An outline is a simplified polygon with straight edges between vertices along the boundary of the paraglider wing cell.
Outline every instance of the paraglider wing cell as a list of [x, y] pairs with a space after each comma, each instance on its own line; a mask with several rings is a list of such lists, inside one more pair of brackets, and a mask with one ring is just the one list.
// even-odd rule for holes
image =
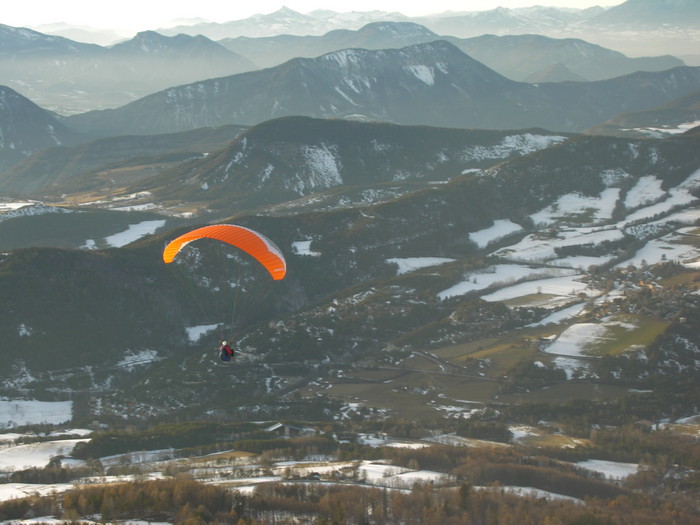
[[163, 253], [163, 259], [165, 263], [171, 263], [182, 248], [191, 242], [203, 238], [209, 238], [222, 241], [237, 247], [249, 254], [266, 268], [274, 280], [283, 279], [286, 273], [286, 263], [281, 251], [273, 242], [261, 234], [245, 227], [228, 224], [206, 226], [196, 229], [176, 238], [167, 245]]

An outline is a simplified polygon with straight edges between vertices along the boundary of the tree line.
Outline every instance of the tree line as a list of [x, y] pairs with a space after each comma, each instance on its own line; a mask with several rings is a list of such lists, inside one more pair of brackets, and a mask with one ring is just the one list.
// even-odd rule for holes
[[419, 483], [409, 491], [356, 485], [305, 483], [271, 483], [259, 485], [250, 495], [180, 478], [87, 487], [47, 497], [12, 500], [0, 504], [0, 521], [15, 520], [28, 516], [55, 516], [68, 521], [77, 521], [82, 517], [98, 517], [103, 521], [137, 519], [147, 521], [168, 521], [177, 525], [220, 524], [243, 525], [309, 523], [320, 525], [332, 524], [477, 525], [492, 523], [504, 525], [664, 525], [675, 523], [694, 525], [700, 523], [700, 517], [694, 503], [681, 496], [665, 505], [643, 495], [627, 492], [610, 499], [589, 497], [584, 500], [545, 500], [536, 496], [528, 497], [515, 496], [499, 485], [483, 488], [464, 483], [455, 488], [442, 488]]

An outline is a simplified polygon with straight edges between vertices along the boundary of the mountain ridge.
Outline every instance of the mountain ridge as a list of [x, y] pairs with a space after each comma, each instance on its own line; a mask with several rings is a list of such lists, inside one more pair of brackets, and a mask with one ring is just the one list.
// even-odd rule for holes
[[0, 172], [29, 155], [42, 149], [62, 144], [76, 144], [85, 138], [71, 130], [55, 115], [37, 105], [11, 88], [4, 86], [0, 86]]
[[379, 49], [400, 47], [439, 40], [449, 41], [467, 54], [503, 75], [513, 80], [523, 81], [530, 74], [556, 63], [562, 62], [587, 80], [602, 80], [641, 70], [657, 71], [683, 65], [682, 61], [671, 56], [629, 58], [621, 53], [575, 38], [555, 38], [532, 34], [502, 35], [485, 34], [468, 38], [460, 38], [448, 35], [440, 35], [415, 22], [372, 22], [356, 30], [334, 30], [319, 36], [305, 36], [283, 35], [254, 38], [250, 37], [224, 38], [219, 41], [222, 45], [246, 57], [263, 67], [272, 67], [297, 56], [310, 58], [345, 48]]
[[492, 129], [544, 128], [556, 131], [579, 131], [626, 110], [641, 109], [669, 101], [693, 91], [700, 85], [700, 68], [682, 67], [659, 73], [637, 73], [603, 81], [585, 83], [532, 85], [507, 79], [465, 54], [448, 41], [437, 41], [394, 50], [343, 50], [312, 59], [293, 59], [280, 66], [168, 89], [115, 109], [76, 115], [67, 118], [67, 122], [77, 130], [96, 134], [165, 133], [191, 128], [231, 124], [250, 125], [277, 117], [296, 114], [324, 118], [360, 117], [403, 124]]
[[130, 40], [107, 47], [76, 42], [31, 31], [0, 25], [0, 55], [8, 58], [0, 62], [0, 76], [7, 78], [12, 87], [41, 105], [64, 114], [78, 113], [92, 107], [115, 107], [141, 96], [175, 85], [255, 69], [255, 65], [243, 57], [204, 36], [177, 35], [170, 38], [151, 31], [140, 32]]

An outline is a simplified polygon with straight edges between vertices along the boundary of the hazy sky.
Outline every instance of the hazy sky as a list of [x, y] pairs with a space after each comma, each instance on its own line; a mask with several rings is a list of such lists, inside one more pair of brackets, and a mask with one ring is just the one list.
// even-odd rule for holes
[[473, 11], [491, 9], [499, 6], [515, 8], [536, 5], [547, 5], [559, 7], [584, 8], [596, 5], [607, 7], [620, 4], [625, 0], [434, 0], [427, 2], [410, 2], [403, 0], [259, 0], [249, 3], [239, 0], [119, 0], [111, 2], [101, 2], [93, 0], [17, 0], [4, 3], [0, 12], [0, 23], [18, 27], [29, 27], [58, 22], [102, 28], [114, 28], [137, 31], [169, 26], [173, 20], [184, 18], [201, 18], [212, 21], [221, 22], [245, 18], [258, 13], [271, 13], [285, 6], [298, 12], [305, 13], [322, 8], [340, 12], [380, 10], [385, 11], [398, 11], [408, 16], [414, 16], [447, 11]]

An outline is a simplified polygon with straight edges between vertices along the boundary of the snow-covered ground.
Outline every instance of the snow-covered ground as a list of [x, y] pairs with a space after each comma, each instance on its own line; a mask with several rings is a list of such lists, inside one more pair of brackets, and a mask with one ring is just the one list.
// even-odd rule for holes
[[450, 262], [452, 262], [456, 259], [437, 257], [414, 257], [410, 258], [391, 258], [386, 260], [386, 263], [395, 264], [399, 267], [397, 272], [399, 275], [420, 269], [428, 267], [436, 266]]
[[[438, 293], [440, 300], [494, 288], [498, 289], [480, 297], [487, 301], [506, 301], [527, 296], [534, 296], [528, 304], [558, 310], [538, 324], [558, 323], [574, 317], [583, 311], [582, 296], [595, 297], [602, 294], [586, 285], [584, 277], [591, 267], [610, 264], [617, 254], [613, 249], [606, 253], [600, 248], [620, 242], [630, 235], [648, 242], [630, 258], [617, 263], [615, 267], [622, 268], [632, 265], [638, 267], [672, 260], [694, 268], [700, 268], [700, 249], [697, 245], [698, 231], [694, 225], [700, 221], [700, 207], [694, 206], [697, 200], [690, 191], [700, 184], [700, 169], [676, 187], [663, 191], [660, 179], [654, 175], [642, 176], [623, 196], [619, 188], [609, 187], [596, 196], [586, 196], [574, 193], [562, 196], [553, 204], [531, 215], [533, 222], [548, 229], [527, 235], [514, 244], [500, 248], [491, 254], [504, 261], [486, 270], [465, 275], [464, 280]], [[470, 234], [470, 239], [482, 248], [508, 235], [518, 233], [523, 228], [507, 219], [499, 219], [490, 227]], [[576, 330], [593, 337], [592, 327], [575, 327], [563, 336], [549, 351], [566, 356], [581, 355], [582, 344]], [[613, 185], [632, 176], [621, 170], [611, 170], [600, 175], [605, 183]], [[601, 254], [558, 256], [563, 249], [570, 251], [578, 246], [582, 252], [597, 250]], [[630, 212], [622, 220], [612, 223], [613, 211], [621, 206]], [[585, 368], [560, 360], [567, 373], [583, 373]]]
[[[535, 225], [550, 225], [562, 221], [567, 223], [574, 222], [596, 223], [611, 219], [613, 211], [619, 198], [620, 188], [607, 188], [598, 196], [586, 196], [575, 193], [563, 195], [554, 203], [530, 216]], [[576, 220], [577, 215], [582, 217], [580, 221]]]
[[304, 241], [296, 241], [292, 243], [292, 249], [293, 253], [300, 255], [309, 256], [320, 256], [322, 253], [311, 250], [310, 247], [312, 240], [306, 240]]
[[[456, 284], [449, 288], [438, 293], [438, 298], [443, 299], [466, 294], [470, 292], [482, 290], [499, 285], [511, 285], [519, 281], [527, 279], [534, 283], [550, 288], [560, 276], [565, 276], [566, 283], [570, 281], [572, 276], [575, 276], [577, 272], [569, 269], [559, 268], [536, 267], [514, 264], [499, 264], [482, 271], [471, 273], [465, 276], [465, 280]], [[536, 294], [539, 285], [531, 287]], [[522, 283], [527, 287], [529, 283]], [[512, 289], [513, 285], [507, 288]]]
[[590, 367], [589, 363], [580, 359], [559, 356], [553, 359], [552, 363], [555, 368], [565, 371], [568, 380], [590, 376]]
[[603, 324], [589, 323], [578, 323], [569, 327], [550, 345], [544, 350], [549, 353], [566, 356], [580, 357], [585, 355], [586, 351], [600, 341], [605, 336], [606, 328]]
[[700, 125], [700, 120], [699, 120], [682, 123], [674, 126], [662, 127], [627, 128], [622, 128], [628, 131], [637, 131], [654, 138], [662, 138], [671, 135], [680, 134]]
[[549, 324], [556, 324], [568, 319], [570, 319], [577, 316], [583, 312], [585, 308], [585, 304], [579, 303], [561, 309], [554, 312], [536, 323], [532, 323], [530, 326], [543, 326]]
[[489, 487], [475, 486], [474, 490], [485, 490], [503, 492], [523, 497], [531, 497], [548, 500], [564, 500], [582, 504], [586, 504], [583, 500], [543, 490], [530, 487], [508, 486]]
[[72, 401], [47, 402], [34, 400], [23, 400], [0, 398], [0, 428], [12, 428], [23, 425], [40, 424], [46, 423], [54, 425], [58, 425], [72, 420]]
[[651, 221], [656, 216], [668, 213], [679, 207], [688, 206], [697, 200], [686, 188], [672, 188], [666, 198], [660, 202], [645, 207], [637, 210], [627, 215], [619, 225], [621, 227], [626, 227], [636, 222], [647, 220]]
[[18, 201], [0, 201], [0, 213], [5, 213], [11, 211], [15, 211], [25, 207], [34, 205], [37, 203], [34, 201], [30, 201], [20, 200]]
[[504, 301], [527, 295], [536, 294], [548, 294], [562, 296], [568, 296], [574, 298], [582, 293], [586, 295], [595, 295], [594, 291], [589, 289], [587, 284], [580, 281], [581, 275], [572, 275], [565, 277], [558, 277], [546, 279], [539, 279], [518, 284], [502, 289], [481, 297], [487, 301]]
[[157, 351], [153, 350], [144, 350], [136, 352], [127, 352], [121, 360], [115, 365], [127, 369], [131, 369], [135, 366], [148, 364], [159, 359]]
[[553, 342], [553, 343], [544, 349], [545, 352], [562, 356], [575, 357], [582, 357], [595, 355], [594, 351], [596, 347], [604, 343], [608, 340], [614, 338], [609, 332], [609, 330], [622, 328], [630, 332], [638, 329], [638, 326], [612, 318], [599, 323], [580, 323], [574, 324], [565, 329]]
[[188, 336], [188, 340], [192, 343], [196, 343], [204, 336], [210, 333], [221, 326], [220, 324], [212, 324], [208, 325], [200, 325], [186, 328], [186, 332]]
[[420, 470], [413, 470], [392, 465], [387, 463], [370, 461], [363, 461], [359, 468], [359, 477], [368, 483], [379, 486], [411, 488], [415, 483], [435, 483], [448, 480], [450, 476], [439, 472]]
[[[539, 233], [529, 235], [517, 243], [497, 250], [494, 255], [517, 261], [539, 263], [549, 262], [553, 264], [560, 263], [564, 259], [558, 259], [556, 249], [574, 246], [595, 246], [605, 242], [613, 242], [622, 240], [625, 232], [615, 227], [608, 226], [595, 229], [590, 227], [572, 228], [568, 227], [557, 230], [555, 234], [543, 235]], [[578, 257], [571, 261], [571, 267], [579, 267], [582, 263]]]
[[[650, 240], [629, 259], [620, 262], [617, 266], [623, 268], [631, 265], [642, 268], [645, 264], [650, 265], [666, 261], [675, 261], [688, 266], [697, 266], [700, 258], [700, 250], [692, 244], [692, 240], [688, 238], [689, 244], [684, 244], [683, 242], [686, 235], [687, 229], [681, 229], [657, 239]], [[697, 217], [700, 218], [700, 212]]]
[[624, 202], [625, 209], [633, 209], [656, 202], [666, 196], [666, 192], [661, 188], [662, 181], [653, 175], [642, 176], [637, 182], [627, 193]]
[[10, 471], [31, 468], [41, 468], [46, 466], [52, 458], [56, 456], [69, 455], [77, 443], [88, 441], [90, 438], [82, 438], [78, 439], [71, 439], [47, 441], [13, 446], [0, 449], [0, 471]]
[[534, 152], [564, 141], [567, 137], [550, 135], [539, 135], [531, 133], [524, 133], [522, 134], [505, 136], [500, 144], [489, 146], [478, 145], [465, 148], [461, 155], [463, 160], [504, 159], [510, 157], [513, 153], [526, 154]]
[[109, 236], [105, 238], [105, 242], [112, 247], [122, 247], [143, 237], [154, 233], [160, 228], [164, 226], [166, 222], [165, 220], [149, 220], [147, 221], [143, 221], [137, 224], [131, 225], [125, 231]]
[[602, 460], [591, 459], [583, 461], [577, 463], [578, 466], [604, 475], [606, 478], [614, 480], [622, 480], [633, 474], [637, 473], [639, 468], [639, 464], [625, 463]]
[[492, 226], [469, 234], [470, 240], [475, 243], [481, 248], [485, 248], [490, 244], [507, 236], [519, 232], [523, 230], [523, 227], [507, 219], [500, 219], [495, 221]]
[[[33, 484], [11, 483], [4, 483], [0, 485], [0, 502], [14, 499], [23, 498], [36, 495], [41, 496], [64, 492], [73, 488], [71, 484], [64, 483], [50, 484]], [[45, 521], [42, 519], [39, 523], [51, 523], [52, 521]], [[63, 523], [63, 521], [53, 519], [54, 523]], [[9, 523], [15, 524], [20, 522], [14, 520]], [[32, 523], [30, 520], [25, 522]]]

